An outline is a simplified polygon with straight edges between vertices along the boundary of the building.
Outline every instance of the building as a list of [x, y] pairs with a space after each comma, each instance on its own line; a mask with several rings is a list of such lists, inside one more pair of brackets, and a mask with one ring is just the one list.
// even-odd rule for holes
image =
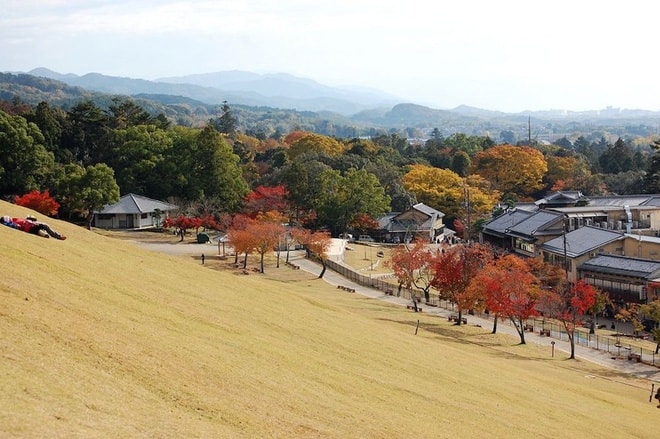
[[101, 211], [95, 211], [94, 220], [94, 226], [99, 228], [112, 229], [136, 229], [156, 227], [160, 226], [164, 218], [168, 216], [169, 212], [176, 210], [178, 206], [130, 193], [121, 197], [117, 203], [105, 206]]
[[437, 242], [446, 236], [443, 220], [445, 214], [422, 203], [417, 203], [405, 212], [395, 213], [391, 213], [378, 219], [379, 227], [377, 240], [384, 242], [409, 242], [414, 240], [420, 238], [428, 242]]

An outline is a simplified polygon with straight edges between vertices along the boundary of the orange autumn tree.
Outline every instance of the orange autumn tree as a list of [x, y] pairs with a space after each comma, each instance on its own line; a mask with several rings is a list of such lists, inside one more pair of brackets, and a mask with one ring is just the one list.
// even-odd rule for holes
[[326, 263], [328, 255], [328, 251], [331, 245], [332, 241], [330, 234], [326, 232], [311, 232], [309, 229], [295, 228], [290, 231], [294, 240], [295, 240], [304, 246], [307, 253], [308, 257], [314, 257], [318, 258], [322, 265], [322, 270], [318, 277], [319, 279], [324, 277], [327, 267]]
[[260, 272], [264, 274], [264, 260], [266, 253], [271, 252], [277, 247], [284, 232], [284, 228], [280, 223], [267, 221], [250, 221], [247, 225], [245, 232], [249, 233], [252, 237], [251, 242], [252, 240], [253, 249], [260, 255]]
[[494, 317], [494, 321], [492, 333], [496, 334], [498, 317], [508, 318], [513, 324], [519, 335], [521, 344], [525, 344], [524, 322], [529, 318], [538, 314], [536, 307], [540, 291], [540, 281], [532, 272], [528, 264], [522, 259], [514, 255], [506, 255], [488, 262], [485, 268], [476, 275], [470, 283], [468, 289], [473, 290], [475, 295], [481, 295], [484, 299], [485, 306]]
[[56, 216], [58, 212], [60, 205], [53, 197], [51, 197], [48, 190], [41, 192], [35, 190], [21, 196], [16, 196], [14, 200], [15, 204], [21, 206], [31, 209], [48, 216]]
[[431, 284], [439, 291], [440, 297], [456, 304], [458, 308], [457, 326], [461, 324], [463, 310], [478, 308], [483, 297], [468, 288], [472, 280], [494, 256], [490, 247], [480, 244], [472, 245], [460, 245], [449, 248], [439, 254], [433, 261], [434, 277]]
[[[431, 251], [422, 239], [417, 239], [412, 244], [408, 244], [395, 247], [390, 260], [386, 262], [387, 266], [392, 269], [400, 287], [404, 286], [409, 290], [413, 285], [423, 293], [427, 304], [430, 300], [430, 290], [434, 276], [433, 262], [438, 254]], [[413, 297], [413, 302], [416, 312], [417, 310], [416, 301]]]

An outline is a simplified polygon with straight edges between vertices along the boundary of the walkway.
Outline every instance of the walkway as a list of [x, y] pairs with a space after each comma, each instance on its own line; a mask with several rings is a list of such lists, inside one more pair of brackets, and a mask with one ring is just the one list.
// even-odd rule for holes
[[[575, 350], [576, 357], [586, 360], [611, 369], [631, 374], [660, 384], [660, 368], [650, 365], [628, 361], [627, 358], [612, 359], [612, 354], [607, 352], [576, 345]], [[396, 305], [404, 307], [410, 304], [410, 300], [388, 295], [379, 290], [359, 285], [345, 278], [332, 270], [325, 270], [324, 279], [327, 283], [335, 286], [340, 285], [354, 289], [356, 293], [367, 297], [384, 301]], [[537, 333], [527, 332], [525, 336], [526, 343], [534, 343], [551, 348], [551, 342], [555, 341], [555, 351], [570, 354], [570, 343], [565, 340], [553, 339], [541, 336]], [[321, 269], [320, 265], [306, 258], [303, 252], [297, 252], [290, 255], [290, 261], [304, 270], [318, 275]], [[449, 315], [457, 313], [442, 308], [425, 306], [421, 304], [424, 313], [438, 316], [446, 319]], [[492, 328], [493, 321], [477, 316], [467, 315], [469, 325], [480, 325], [485, 328]], [[511, 335], [518, 338], [519, 336], [515, 328], [510, 325], [499, 323], [497, 332]], [[337, 252], [341, 252], [342, 243], [333, 242], [333, 246], [329, 252], [330, 258], [335, 261], [340, 261]]]

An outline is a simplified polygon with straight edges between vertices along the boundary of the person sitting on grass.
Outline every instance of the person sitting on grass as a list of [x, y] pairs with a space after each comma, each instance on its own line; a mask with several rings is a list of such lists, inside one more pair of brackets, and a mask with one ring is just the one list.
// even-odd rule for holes
[[25, 218], [12, 218], [8, 216], [3, 216], [0, 220], [1, 223], [7, 226], [29, 233], [48, 238], [51, 237], [61, 240], [65, 240], [66, 236], [60, 234], [53, 230], [48, 224], [37, 221], [36, 217], [30, 215]]

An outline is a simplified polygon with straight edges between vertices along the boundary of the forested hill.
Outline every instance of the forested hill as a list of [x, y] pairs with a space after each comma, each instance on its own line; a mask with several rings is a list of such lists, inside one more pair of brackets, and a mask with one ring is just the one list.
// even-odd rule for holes
[[[612, 142], [618, 137], [630, 138], [657, 136], [660, 131], [660, 112], [609, 108], [604, 110], [578, 112], [556, 111], [530, 112], [511, 114], [463, 106], [450, 110], [441, 110], [410, 103], [397, 104], [392, 107], [377, 107], [348, 116], [332, 111], [296, 111], [296, 99], [291, 98], [289, 107], [264, 106], [258, 98], [250, 102], [245, 93], [240, 96], [214, 88], [187, 84], [170, 84], [126, 78], [116, 78], [95, 74], [85, 75], [88, 84], [94, 84], [93, 80], [102, 80], [105, 89], [123, 90], [122, 94], [111, 94], [68, 84], [60, 80], [27, 74], [0, 73], [0, 100], [22, 102], [33, 106], [43, 101], [67, 110], [83, 100], [91, 100], [100, 107], [107, 110], [115, 96], [129, 96], [141, 107], [153, 115], [163, 114], [176, 125], [199, 126], [220, 115], [222, 102], [226, 101], [231, 106], [238, 121], [238, 129], [245, 133], [271, 135], [275, 132], [285, 133], [299, 129], [340, 138], [375, 135], [396, 132], [408, 138], [428, 138], [435, 128], [443, 136], [459, 133], [491, 137], [494, 141], [514, 142], [529, 139], [552, 142], [563, 137], [576, 138], [580, 136], [605, 137]], [[333, 108], [335, 98], [328, 97], [320, 108]], [[114, 86], [106, 85], [113, 80], [117, 81]], [[59, 79], [66, 79], [68, 75], [58, 75]]]

